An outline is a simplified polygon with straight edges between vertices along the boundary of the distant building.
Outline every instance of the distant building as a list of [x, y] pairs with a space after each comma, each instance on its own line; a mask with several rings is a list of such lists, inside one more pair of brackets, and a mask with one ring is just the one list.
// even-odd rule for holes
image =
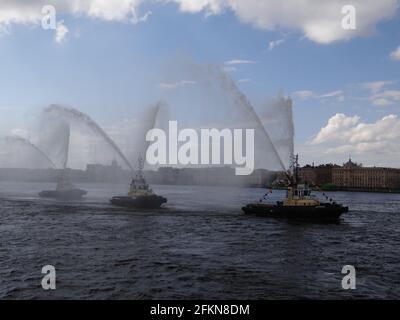
[[[199, 185], [222, 186], [242, 186], [265, 187], [271, 184], [273, 180], [277, 177], [278, 173], [262, 169], [256, 169], [251, 175], [245, 176], [236, 176], [234, 168], [226, 166], [222, 167], [184, 168], [161, 167], [158, 171], [148, 170], [143, 173], [150, 184], [176, 185]], [[114, 183], [127, 183], [133, 174], [128, 170], [122, 169], [115, 160], [110, 165], [96, 164], [87, 164], [86, 171], [73, 169], [67, 169], [69, 178], [74, 182]], [[34, 169], [12, 168], [0, 168], [0, 181], [52, 182], [55, 182], [63, 170], [59, 169]]]
[[307, 165], [299, 170], [300, 179], [304, 182], [306, 182], [312, 186], [321, 186], [325, 184], [333, 182], [332, 181], [332, 171], [333, 169], [338, 167], [337, 165], [329, 164], [325, 164], [327, 165], [313, 166]]
[[267, 170], [261, 169], [256, 169], [251, 175], [245, 176], [237, 176], [235, 173], [235, 169], [227, 166], [222, 167], [187, 168], [177, 168], [165, 167], [159, 168], [157, 174], [151, 174], [150, 177], [151, 182], [169, 185], [203, 185], [226, 186], [247, 186], [264, 187], [271, 183], [271, 178], [277, 175]]
[[[400, 192], [400, 169], [373, 167], [365, 167], [350, 160], [341, 166], [330, 164], [317, 166], [309, 165], [302, 167], [299, 172], [301, 181], [308, 183], [312, 186], [319, 187], [326, 185], [333, 185], [339, 190], [389, 192]], [[250, 176], [236, 176], [234, 168], [227, 166], [223, 167], [181, 168], [164, 167], [155, 171], [145, 171], [145, 175], [150, 184], [178, 185], [203, 185], [226, 186], [241, 186], [264, 187], [272, 185], [275, 180], [277, 185], [284, 184], [286, 180], [283, 174], [262, 169], [256, 169]], [[67, 169], [69, 176], [73, 182], [127, 183], [131, 176], [131, 172], [122, 168], [114, 160], [111, 165], [91, 164], [87, 165], [86, 171]], [[54, 182], [63, 170], [44, 169], [0, 168], [0, 181]]]
[[378, 191], [382, 190], [391, 191], [400, 190], [400, 169], [373, 167], [364, 167], [360, 164], [355, 163], [350, 160], [341, 167], [335, 168], [332, 172], [332, 183], [339, 188], [346, 190], [353, 190]]
[[300, 177], [302, 181], [310, 183], [310, 185], [320, 187], [326, 184], [332, 184], [341, 190], [368, 191], [400, 191], [400, 169], [372, 167], [364, 167], [360, 164], [356, 163], [349, 159], [349, 161], [340, 166], [329, 164], [316, 167], [308, 165], [300, 169]]
[[343, 168], [346, 169], [352, 169], [361, 168], [363, 167], [362, 164], [356, 163], [351, 160], [351, 159], [350, 157], [348, 162], [343, 164]]
[[127, 180], [126, 175], [127, 174], [126, 170], [123, 170], [121, 166], [119, 166], [116, 160], [113, 160], [111, 165], [94, 164], [88, 164], [86, 168], [86, 174], [88, 181], [97, 182], [115, 182]]

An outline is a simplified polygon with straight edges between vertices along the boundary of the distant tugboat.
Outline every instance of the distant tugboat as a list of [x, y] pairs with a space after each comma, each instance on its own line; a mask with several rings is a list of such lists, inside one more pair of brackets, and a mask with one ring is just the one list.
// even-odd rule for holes
[[340, 204], [331, 201], [330, 203], [322, 203], [311, 195], [311, 191], [307, 184], [298, 184], [299, 180], [299, 171], [298, 156], [295, 156], [292, 163], [293, 174], [287, 173], [287, 178], [289, 182], [289, 186], [287, 190], [287, 197], [281, 202], [279, 201], [275, 204], [262, 203], [261, 199], [259, 203], [249, 204], [241, 209], [247, 214], [253, 214], [279, 218], [295, 219], [297, 220], [326, 222], [337, 221], [343, 213], [348, 212], [348, 208]]
[[130, 186], [130, 190], [127, 196], [120, 196], [114, 197], [110, 200], [111, 204], [118, 206], [132, 208], [153, 209], [157, 209], [161, 207], [161, 205], [167, 202], [167, 199], [164, 197], [156, 195], [147, 183], [144, 177], [143, 172], [144, 162], [142, 158], [139, 158], [139, 166], [136, 175], [136, 177], [132, 179]]
[[80, 189], [74, 187], [67, 176], [65, 169], [58, 179], [56, 190], [48, 190], [40, 192], [38, 196], [45, 198], [52, 198], [62, 200], [80, 200], [83, 196], [87, 194], [87, 191]]

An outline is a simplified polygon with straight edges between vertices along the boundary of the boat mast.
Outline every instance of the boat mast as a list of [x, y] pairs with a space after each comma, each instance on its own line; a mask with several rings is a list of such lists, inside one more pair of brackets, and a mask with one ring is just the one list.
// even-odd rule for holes
[[144, 165], [144, 161], [141, 155], [140, 155], [138, 159], [138, 169], [136, 173], [136, 178], [139, 179], [144, 179], [143, 173]]
[[296, 187], [299, 182], [299, 161], [298, 163], [299, 156], [297, 155], [295, 155], [291, 157], [291, 162], [290, 169], [286, 172], [286, 176], [288, 180], [290, 188], [291, 187]]
[[299, 158], [298, 154], [293, 157], [293, 171], [294, 182], [296, 186], [299, 182], [299, 162], [298, 160]]

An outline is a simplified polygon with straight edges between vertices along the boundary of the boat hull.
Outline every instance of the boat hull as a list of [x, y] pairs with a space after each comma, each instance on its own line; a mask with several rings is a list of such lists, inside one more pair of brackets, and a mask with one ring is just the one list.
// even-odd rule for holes
[[55, 190], [46, 190], [39, 193], [39, 196], [45, 198], [50, 198], [64, 200], [75, 200], [80, 199], [87, 194], [87, 191], [79, 189], [74, 189], [70, 190], [59, 191]]
[[150, 209], [156, 209], [160, 208], [163, 204], [167, 202], [167, 199], [164, 197], [156, 195], [150, 195], [146, 196], [130, 197], [125, 196], [113, 197], [110, 201], [110, 203], [116, 206], [131, 208]]
[[348, 207], [345, 207], [339, 204], [334, 204], [327, 203], [316, 206], [284, 206], [280, 204], [276, 205], [264, 204], [249, 204], [241, 209], [247, 214], [251, 214], [264, 216], [278, 218], [282, 218], [298, 220], [315, 221], [337, 221], [343, 213], [348, 212]]

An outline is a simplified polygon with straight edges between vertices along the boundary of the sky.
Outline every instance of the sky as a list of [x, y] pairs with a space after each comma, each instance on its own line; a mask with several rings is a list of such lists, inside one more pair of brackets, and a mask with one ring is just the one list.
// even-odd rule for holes
[[[192, 78], [170, 78], [171, 70], [177, 61], [188, 60], [200, 65], [214, 65], [230, 75], [257, 110], [262, 110], [265, 98], [283, 94], [293, 99], [295, 130], [295, 149], [300, 155], [301, 163], [344, 163], [351, 156], [353, 160], [368, 165], [400, 167], [400, 21], [398, 0], [333, 0], [329, 1], [311, 0], [110, 0], [0, 0], [0, 135], [14, 133], [23, 134], [27, 124], [42, 108], [54, 103], [72, 106], [88, 114], [107, 131], [135, 117], [138, 111], [155, 102], [167, 92], [192, 85]], [[56, 29], [42, 29], [42, 7], [53, 4], [57, 14]], [[355, 9], [356, 24], [354, 30], [345, 30], [341, 25], [343, 16], [342, 7], [351, 4]]]

